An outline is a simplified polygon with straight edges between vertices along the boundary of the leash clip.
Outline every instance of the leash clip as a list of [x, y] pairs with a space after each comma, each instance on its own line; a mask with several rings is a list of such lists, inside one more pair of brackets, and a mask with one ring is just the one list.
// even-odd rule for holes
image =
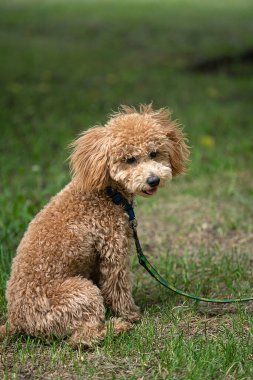
[[133, 219], [129, 221], [131, 227], [135, 230], [137, 229], [137, 227], [138, 223], [136, 219]]

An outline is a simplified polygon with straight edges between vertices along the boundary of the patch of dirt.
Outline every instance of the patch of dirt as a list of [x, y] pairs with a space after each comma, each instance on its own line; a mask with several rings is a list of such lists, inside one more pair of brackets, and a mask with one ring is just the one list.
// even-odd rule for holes
[[184, 334], [189, 337], [203, 336], [204, 335], [212, 338], [216, 336], [224, 330], [224, 328], [228, 329], [232, 329], [233, 325], [232, 319], [226, 318], [215, 317], [209, 318], [199, 318], [195, 316], [190, 319], [191, 320], [185, 321], [180, 321], [178, 325], [179, 331], [183, 331]]
[[[14, 343], [1, 350], [0, 355], [0, 378], [17, 379], [21, 380], [38, 379], [45, 379], [50, 380], [56, 379], [67, 380], [86, 379], [90, 378], [94, 379], [105, 379], [120, 378], [130, 378], [133, 373], [133, 367], [136, 372], [140, 366], [136, 359], [132, 358], [112, 357], [109, 358], [101, 352], [75, 351], [71, 350], [64, 352], [64, 358], [60, 358], [61, 355], [54, 351], [50, 346], [46, 347], [41, 342], [41, 345], [31, 350], [30, 355], [26, 351], [25, 342], [18, 346]], [[18, 356], [18, 351], [21, 352], [24, 348], [23, 358], [22, 353]]]
[[14, 342], [12, 343], [8, 343], [1, 348], [0, 355], [0, 376], [1, 378], [16, 379], [24, 380], [35, 379], [75, 379], [77, 378], [75, 370], [73, 367], [73, 355], [66, 353], [64, 358], [66, 362], [62, 362], [58, 357], [54, 362], [55, 353], [51, 349], [51, 345], [45, 346], [42, 342], [36, 347], [30, 348], [28, 352], [25, 342]]
[[[253, 231], [246, 231], [247, 217], [242, 206], [223, 202], [215, 205], [211, 200], [198, 199], [184, 195], [174, 198], [172, 203], [159, 201], [155, 208], [155, 218], [151, 215], [138, 210], [139, 222], [139, 235], [143, 246], [144, 252], [154, 255], [158, 254], [162, 251], [176, 253], [180, 256], [187, 252], [193, 255], [198, 255], [200, 250], [210, 251], [218, 248], [219, 252], [224, 252], [228, 250], [238, 249], [250, 252], [253, 240]], [[250, 217], [248, 214], [248, 227], [250, 227]], [[241, 215], [245, 215], [244, 221]]]
[[[209, 185], [205, 182], [196, 180], [189, 184], [188, 181], [170, 185], [169, 189], [161, 190], [151, 208], [145, 208], [144, 201], [140, 207], [136, 206], [136, 212], [139, 224], [138, 230], [141, 241], [147, 253], [160, 254], [165, 251], [181, 255], [185, 252], [192, 254], [197, 253], [201, 250], [209, 251], [218, 248], [220, 252], [230, 251], [235, 248], [245, 252], [251, 252], [253, 240], [253, 210], [250, 201], [249, 195], [253, 185], [253, 177], [250, 171], [244, 171], [228, 175], [224, 174], [221, 184], [221, 178], [213, 178], [211, 183], [212, 189], [210, 195]], [[198, 193], [202, 189], [203, 195], [187, 195], [188, 186]], [[232, 194], [227, 190], [232, 188]]]
[[239, 309], [245, 313], [252, 314], [253, 310], [253, 301], [251, 301], [239, 305], [233, 304], [223, 304], [207, 303], [201, 302], [199, 306], [199, 311], [198, 309], [199, 314], [205, 315], [206, 317], [221, 316], [226, 316], [229, 314], [233, 314], [237, 313]]
[[219, 71], [231, 72], [236, 65], [253, 66], [253, 48], [244, 51], [239, 54], [235, 55], [229, 55], [227, 54], [209, 59], [205, 59], [196, 63], [187, 68], [191, 71], [207, 73], [215, 73]]

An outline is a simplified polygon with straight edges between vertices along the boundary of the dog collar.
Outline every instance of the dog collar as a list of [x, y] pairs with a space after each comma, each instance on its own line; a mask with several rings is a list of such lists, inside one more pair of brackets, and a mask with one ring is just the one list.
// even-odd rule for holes
[[132, 204], [127, 201], [127, 199], [122, 196], [122, 194], [114, 190], [110, 187], [107, 187], [106, 189], [106, 193], [112, 200], [116, 205], [121, 205], [125, 211], [128, 215], [129, 221], [132, 222], [136, 220], [135, 214], [134, 211]]

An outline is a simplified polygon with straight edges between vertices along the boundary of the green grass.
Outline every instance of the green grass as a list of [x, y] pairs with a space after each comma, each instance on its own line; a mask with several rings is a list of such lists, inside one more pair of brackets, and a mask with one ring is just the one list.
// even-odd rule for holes
[[[155, 266], [175, 284], [183, 289], [212, 297], [223, 297], [253, 294], [252, 258], [253, 144], [252, 112], [253, 88], [252, 65], [237, 62], [230, 69], [211, 73], [192, 72], [188, 68], [195, 63], [224, 54], [237, 55], [253, 46], [253, 4], [250, 0], [212, 1], [189, 0], [83, 1], [46, 0], [38, 2], [18, 0], [7, 0], [0, 3], [0, 258], [0, 320], [5, 321], [6, 305], [4, 295], [5, 285], [9, 275], [11, 259], [28, 223], [40, 208], [69, 181], [66, 146], [79, 132], [99, 122], [104, 122], [108, 114], [122, 103], [135, 105], [152, 101], [155, 107], [169, 106], [184, 126], [192, 148], [191, 161], [187, 175], [176, 180], [151, 200], [138, 199], [136, 210], [139, 222], [139, 233], [144, 250]], [[50, 344], [28, 337], [13, 337], [0, 344], [0, 373], [2, 379], [60, 379], [64, 378], [125, 379], [247, 379], [253, 378], [253, 328], [252, 305], [236, 306], [200, 305], [177, 296], [163, 289], [139, 267], [135, 257], [133, 261], [134, 295], [143, 312], [143, 320], [134, 330], [115, 339], [109, 334], [104, 342], [91, 352], [72, 351], [65, 341], [55, 341]]]

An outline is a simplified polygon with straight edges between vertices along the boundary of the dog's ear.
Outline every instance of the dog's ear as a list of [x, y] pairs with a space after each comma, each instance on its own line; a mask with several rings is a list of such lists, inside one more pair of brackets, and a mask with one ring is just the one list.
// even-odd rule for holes
[[109, 181], [108, 158], [108, 152], [109, 148], [108, 145], [107, 132], [105, 127], [100, 126], [92, 128], [85, 132], [76, 140], [70, 145], [73, 149], [73, 152], [70, 157], [70, 166], [73, 174], [73, 178], [76, 183], [83, 191], [88, 192], [95, 190], [100, 190], [106, 187]]
[[169, 148], [170, 161], [172, 169], [172, 175], [175, 176], [182, 173], [186, 172], [186, 165], [190, 151], [187, 143], [188, 141], [179, 125], [171, 119], [171, 114], [167, 108], [163, 108], [157, 111], [153, 111], [152, 117], [155, 118], [164, 129], [168, 138]]

